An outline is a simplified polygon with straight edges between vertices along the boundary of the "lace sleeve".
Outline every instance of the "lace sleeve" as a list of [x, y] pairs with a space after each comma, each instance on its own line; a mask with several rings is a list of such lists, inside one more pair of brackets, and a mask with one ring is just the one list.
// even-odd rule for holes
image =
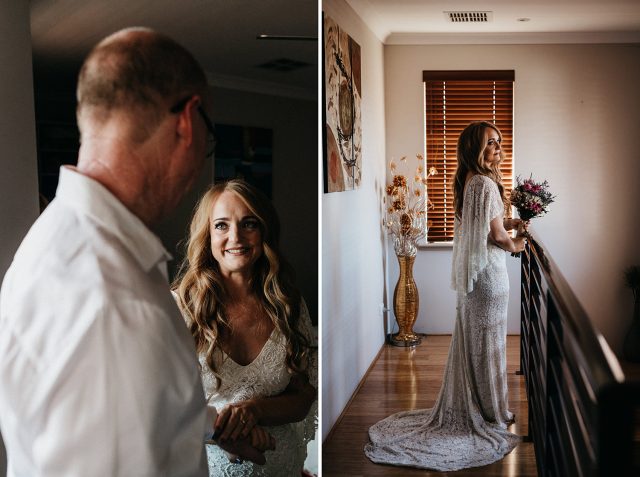
[[[308, 339], [311, 346], [308, 373], [310, 383], [318, 390], [318, 356], [317, 337], [314, 330], [305, 301], [302, 298], [300, 306], [300, 332]], [[317, 427], [318, 401], [316, 395], [316, 399], [312, 405], [310, 410], [303, 422], [304, 430], [304, 441], [305, 445], [310, 441], [314, 439]]]
[[490, 229], [490, 220], [503, 214], [502, 202], [497, 186], [493, 180], [485, 176], [477, 175], [470, 180], [465, 189], [462, 216], [462, 220], [456, 219], [455, 226], [452, 271], [452, 288], [459, 292], [470, 293], [478, 276], [487, 265], [489, 260], [488, 245], [488, 237]]

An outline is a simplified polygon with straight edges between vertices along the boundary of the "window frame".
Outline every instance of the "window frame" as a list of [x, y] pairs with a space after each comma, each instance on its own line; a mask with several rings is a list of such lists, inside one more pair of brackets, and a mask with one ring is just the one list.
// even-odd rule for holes
[[[488, 120], [494, 122], [503, 133], [503, 145], [506, 157], [502, 165], [505, 189], [507, 195], [513, 185], [513, 135], [513, 112], [515, 77], [515, 70], [429, 70], [423, 72], [424, 106], [424, 168], [427, 185], [426, 189], [427, 199], [431, 191], [432, 197], [444, 194], [444, 198], [436, 200], [440, 211], [434, 218], [439, 221], [442, 232], [436, 237], [427, 234], [419, 246], [425, 248], [447, 248], [453, 246], [453, 225], [454, 221], [453, 200], [446, 195], [451, 193], [451, 180], [457, 166], [455, 155], [455, 145], [453, 147], [453, 153], [446, 152], [446, 146], [457, 143], [457, 139], [464, 126], [473, 120]], [[476, 113], [472, 112], [462, 114], [456, 126], [456, 119], [451, 120], [453, 132], [446, 138], [446, 93], [442, 95], [442, 122], [445, 126], [440, 125], [440, 129], [434, 133], [440, 137], [441, 152], [434, 151], [433, 140], [434, 131], [430, 129], [433, 122], [434, 108], [430, 102], [428, 82], [444, 84], [441, 89], [446, 91], [446, 82], [453, 86], [452, 90], [458, 92], [458, 98], [468, 99], [474, 105], [471, 93], [460, 94], [459, 90], [466, 90], [465, 83], [471, 85], [471, 89], [483, 87], [490, 88], [489, 84], [481, 86], [481, 82], [493, 83], [493, 112], [487, 116], [484, 111]], [[438, 170], [446, 171], [445, 164], [450, 166], [453, 162], [454, 167], [438, 180], [438, 185], [434, 186], [435, 176], [429, 176], [429, 169], [435, 165]], [[431, 206], [427, 211], [427, 221], [429, 221]], [[487, 98], [482, 98], [481, 102], [487, 102]], [[442, 154], [441, 158], [432, 156]], [[496, 95], [497, 89], [501, 93]]]

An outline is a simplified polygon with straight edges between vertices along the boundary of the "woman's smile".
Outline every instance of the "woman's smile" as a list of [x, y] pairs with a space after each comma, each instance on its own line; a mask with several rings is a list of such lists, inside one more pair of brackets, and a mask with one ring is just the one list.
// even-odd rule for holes
[[226, 249], [225, 252], [235, 256], [244, 255], [250, 251], [250, 247], [236, 247], [238, 248], [234, 248]]

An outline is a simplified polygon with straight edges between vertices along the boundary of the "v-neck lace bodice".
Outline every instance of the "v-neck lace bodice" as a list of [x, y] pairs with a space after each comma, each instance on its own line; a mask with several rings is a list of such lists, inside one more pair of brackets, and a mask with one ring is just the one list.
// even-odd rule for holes
[[251, 362], [244, 365], [240, 363], [226, 352], [222, 350], [223, 358], [229, 360], [241, 368], [249, 366], [259, 359], [262, 354], [269, 343], [274, 337], [274, 334], [278, 331], [274, 328], [258, 353]]
[[288, 385], [290, 376], [286, 366], [282, 366], [286, 357], [286, 342], [284, 336], [275, 328], [260, 352], [252, 362], [242, 366], [225, 353], [221, 352], [217, 360], [218, 373], [221, 379], [221, 387], [217, 388], [215, 376], [207, 366], [204, 354], [199, 355], [199, 359], [202, 369], [202, 376], [204, 391], [209, 403], [219, 409], [229, 403], [246, 400], [256, 396], [270, 396], [280, 394]]
[[[253, 361], [245, 366], [239, 364], [223, 352], [218, 353], [217, 369], [222, 382], [218, 388], [215, 377], [206, 364], [204, 354], [199, 356], [202, 372], [203, 387], [209, 404], [219, 409], [230, 403], [261, 397], [274, 396], [280, 394], [288, 385], [291, 377], [286, 365], [286, 338], [275, 328], [260, 352]], [[276, 450], [265, 452], [267, 463], [262, 467], [247, 461], [242, 464], [231, 464], [226, 456], [216, 445], [206, 445], [210, 476], [289, 476], [300, 475], [306, 456], [307, 443], [314, 438], [317, 424], [317, 400], [303, 421], [276, 426], [265, 426], [266, 430], [272, 434], [276, 440]], [[306, 336], [310, 343], [315, 343], [313, 330], [307, 308], [303, 300], [300, 309], [300, 331]], [[313, 352], [309, 372], [310, 383], [317, 389], [317, 354]]]

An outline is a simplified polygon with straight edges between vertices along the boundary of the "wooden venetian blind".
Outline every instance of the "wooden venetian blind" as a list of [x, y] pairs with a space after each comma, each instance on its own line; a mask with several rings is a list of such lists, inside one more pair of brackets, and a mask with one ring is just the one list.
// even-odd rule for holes
[[458, 138], [463, 129], [472, 121], [485, 120], [492, 122], [499, 128], [502, 134], [502, 147], [506, 156], [501, 166], [505, 190], [509, 192], [513, 183], [512, 163], [513, 137], [513, 93], [514, 71], [423, 71], [423, 80], [425, 84], [426, 126], [426, 151], [427, 191], [431, 207], [428, 211], [427, 242], [449, 242], [453, 240], [454, 226], [454, 214], [452, 181], [457, 167], [456, 152]]

